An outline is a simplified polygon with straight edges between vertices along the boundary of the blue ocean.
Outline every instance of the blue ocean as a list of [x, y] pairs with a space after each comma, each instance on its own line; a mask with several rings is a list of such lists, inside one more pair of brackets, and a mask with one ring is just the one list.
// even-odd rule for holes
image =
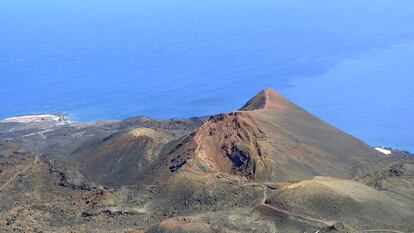
[[390, 146], [414, 151], [414, 0], [404, 0], [203, 0], [0, 0], [0, 118], [29, 113], [66, 113], [75, 121], [90, 121], [108, 119], [120, 119], [136, 115], [145, 115], [157, 118], [201, 116], [238, 109], [245, 102], [263, 88], [271, 87], [306, 109], [332, 124], [374, 145]]

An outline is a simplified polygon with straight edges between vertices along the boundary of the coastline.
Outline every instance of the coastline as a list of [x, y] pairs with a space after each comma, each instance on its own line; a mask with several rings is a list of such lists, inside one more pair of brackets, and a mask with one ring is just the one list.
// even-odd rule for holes
[[69, 115], [68, 114], [60, 113], [41, 113], [37, 114], [24, 114], [6, 118], [0, 119], [0, 123], [37, 123], [50, 121], [54, 122], [69, 123], [73, 123], [70, 119]]
[[[45, 124], [50, 124], [50, 126], [61, 126], [69, 124], [84, 123], [88, 123], [92, 124], [101, 122], [118, 121], [123, 121], [121, 120], [109, 120], [73, 121], [69, 114], [63, 113], [37, 113], [33, 114], [23, 114], [5, 118], [0, 118], [0, 124], [13, 123], [30, 125], [31, 124], [36, 124], [40, 123]], [[395, 156], [393, 155], [402, 156], [414, 156], [414, 152], [402, 148], [380, 145], [382, 146], [374, 145], [369, 145], [374, 149], [380, 152], [385, 155]], [[146, 116], [141, 116], [139, 117], [145, 117], [150, 119], [154, 119]], [[123, 120], [131, 118], [136, 117], [135, 115], [130, 117]], [[170, 119], [178, 119], [176, 118], [167, 118]], [[160, 120], [168, 120], [166, 119], [157, 119]]]

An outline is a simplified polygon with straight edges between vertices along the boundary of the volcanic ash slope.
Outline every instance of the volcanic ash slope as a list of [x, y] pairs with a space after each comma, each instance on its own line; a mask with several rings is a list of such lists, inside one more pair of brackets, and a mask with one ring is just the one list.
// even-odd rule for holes
[[173, 173], [181, 169], [203, 172], [222, 172], [247, 177], [259, 181], [297, 181], [311, 178], [315, 176], [328, 176], [342, 178], [352, 177], [355, 170], [378, 159], [383, 155], [358, 139], [328, 124], [285, 99], [271, 89], [265, 89], [246, 103], [239, 111], [211, 116], [207, 121], [174, 147], [165, 158], [162, 176], [164, 179]]

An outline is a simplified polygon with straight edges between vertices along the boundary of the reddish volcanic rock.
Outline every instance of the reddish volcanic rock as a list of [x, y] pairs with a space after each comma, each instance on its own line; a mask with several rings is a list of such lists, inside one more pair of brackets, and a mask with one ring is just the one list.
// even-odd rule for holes
[[164, 160], [164, 176], [168, 173], [173, 173], [181, 169], [191, 170], [199, 172], [224, 172], [259, 180], [298, 180], [319, 175], [338, 177], [348, 177], [356, 167], [375, 161], [381, 155], [363, 142], [335, 128], [290, 102], [271, 89], [265, 89], [246, 103], [238, 112], [214, 115], [190, 135], [175, 146], [166, 156]]

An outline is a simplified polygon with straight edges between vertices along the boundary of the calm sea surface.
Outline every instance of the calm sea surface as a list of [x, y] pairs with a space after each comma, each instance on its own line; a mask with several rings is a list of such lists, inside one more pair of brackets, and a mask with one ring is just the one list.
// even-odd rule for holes
[[60, 112], [69, 114], [73, 120], [86, 121], [123, 118], [135, 115], [146, 115], [157, 118], [198, 116], [235, 110], [263, 87], [272, 87], [293, 101], [332, 124], [372, 144], [398, 147], [414, 151], [414, 1], [410, 0], [312, 0], [139, 0], [0, 0], [0, 118], [29, 113]]

